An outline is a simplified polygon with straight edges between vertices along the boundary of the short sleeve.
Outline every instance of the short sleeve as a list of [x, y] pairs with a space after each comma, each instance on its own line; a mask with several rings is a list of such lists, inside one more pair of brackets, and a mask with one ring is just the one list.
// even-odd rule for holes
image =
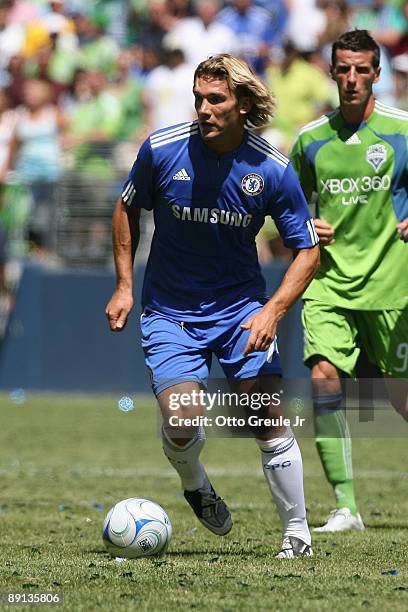
[[314, 171], [304, 150], [302, 141], [300, 137], [298, 137], [290, 153], [290, 158], [292, 162], [294, 170], [295, 170], [303, 190], [305, 196], [308, 202], [311, 201], [313, 192], [316, 191]]
[[121, 196], [124, 203], [135, 208], [143, 208], [147, 210], [152, 210], [154, 206], [153, 196], [154, 174], [153, 157], [149, 139], [147, 139], [141, 147], [127, 179], [123, 187]]
[[289, 163], [284, 172], [273, 198], [268, 207], [267, 213], [271, 215], [274, 220], [285, 245], [288, 248], [294, 249], [311, 248], [319, 242], [305, 197], [296, 174], [293, 169], [292, 164]]

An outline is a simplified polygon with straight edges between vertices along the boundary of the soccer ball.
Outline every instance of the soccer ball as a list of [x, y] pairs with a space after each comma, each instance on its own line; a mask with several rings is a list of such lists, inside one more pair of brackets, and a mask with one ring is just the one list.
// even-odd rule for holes
[[103, 528], [103, 541], [109, 553], [114, 557], [135, 558], [164, 554], [170, 541], [172, 533], [172, 526], [166, 513], [159, 505], [149, 500], [141, 498], [130, 498], [121, 501], [111, 508], [106, 517]]

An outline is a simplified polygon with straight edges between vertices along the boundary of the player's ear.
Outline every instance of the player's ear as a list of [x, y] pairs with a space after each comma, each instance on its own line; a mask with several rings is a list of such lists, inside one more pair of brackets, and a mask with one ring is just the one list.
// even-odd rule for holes
[[333, 81], [337, 80], [335, 78], [335, 67], [334, 65], [330, 65], [329, 72], [330, 75]]
[[239, 99], [239, 110], [240, 114], [246, 115], [251, 111], [253, 103], [252, 102], [251, 98], [247, 96], [244, 96]]
[[377, 83], [379, 81], [381, 72], [381, 68], [380, 66], [375, 69], [375, 77], [373, 83]]

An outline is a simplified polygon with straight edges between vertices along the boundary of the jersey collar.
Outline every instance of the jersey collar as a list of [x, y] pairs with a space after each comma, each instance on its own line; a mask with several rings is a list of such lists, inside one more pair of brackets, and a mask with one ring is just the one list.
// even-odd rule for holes
[[243, 139], [240, 145], [235, 149], [227, 153], [220, 154], [216, 152], [211, 149], [206, 145], [201, 137], [200, 132], [199, 133], [199, 137], [200, 143], [205, 155], [210, 158], [217, 159], [226, 159], [235, 158], [240, 151], [245, 147], [248, 139], [248, 131], [245, 127], [244, 132]]

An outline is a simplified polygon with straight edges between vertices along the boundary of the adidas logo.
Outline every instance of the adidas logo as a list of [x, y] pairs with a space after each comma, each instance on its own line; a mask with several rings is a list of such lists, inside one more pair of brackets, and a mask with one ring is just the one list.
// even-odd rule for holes
[[191, 177], [190, 177], [185, 169], [186, 168], [183, 168], [177, 172], [173, 177], [173, 180], [177, 180], [190, 181], [191, 179]]
[[351, 137], [347, 140], [345, 144], [349, 145], [360, 144], [361, 144], [361, 142], [356, 132], [354, 133], [353, 133]]

